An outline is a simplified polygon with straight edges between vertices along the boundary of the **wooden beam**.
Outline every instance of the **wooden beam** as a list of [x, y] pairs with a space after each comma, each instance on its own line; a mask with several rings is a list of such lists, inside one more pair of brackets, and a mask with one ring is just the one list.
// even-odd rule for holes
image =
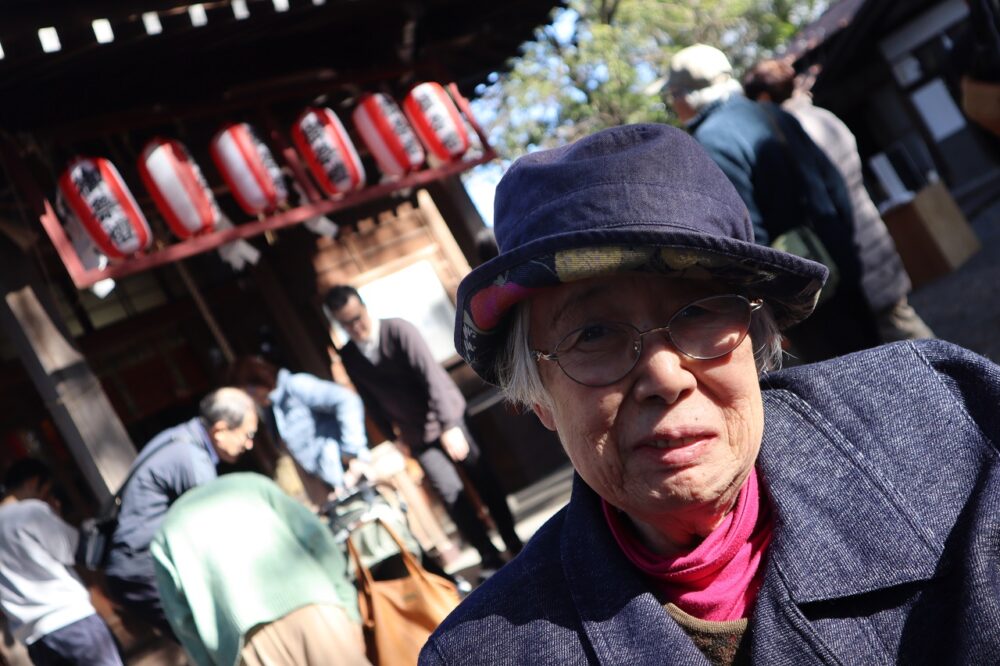
[[431, 196], [427, 190], [422, 189], [417, 192], [417, 199], [420, 210], [427, 222], [427, 225], [453, 272], [456, 285], [470, 270], [470, 264], [459, 246]]
[[343, 71], [320, 67], [301, 70], [292, 75], [260, 79], [251, 84], [232, 87], [224, 95], [208, 104], [201, 102], [191, 104], [179, 103], [153, 105], [114, 111], [80, 119], [74, 119], [47, 127], [44, 132], [47, 139], [62, 143], [70, 143], [88, 139], [115, 129], [140, 130], [172, 123], [222, 117], [255, 109], [264, 104], [275, 105], [293, 100], [304, 101], [345, 87], [370, 88], [386, 78], [402, 77], [409, 71], [396, 68], [370, 68], [363, 71], [353, 70]]
[[[98, 502], [104, 502], [118, 489], [135, 455], [135, 449], [128, 434], [98, 381], [69, 337], [67, 328], [48, 299], [34, 265], [22, 251], [7, 246], [0, 260], [6, 268], [0, 288], [3, 298], [0, 304], [0, 324], [17, 349], [23, 364]], [[0, 138], [0, 159], [8, 179], [16, 189], [29, 214], [54, 219], [54, 214], [28, 170], [15, 143], [3, 134]], [[63, 251], [69, 250], [82, 271], [82, 267], [63, 233]]]

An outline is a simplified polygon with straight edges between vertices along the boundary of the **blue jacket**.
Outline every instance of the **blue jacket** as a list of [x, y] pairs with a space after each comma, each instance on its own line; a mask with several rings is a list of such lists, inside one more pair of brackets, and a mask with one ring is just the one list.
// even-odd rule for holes
[[296, 461], [307, 471], [321, 478], [332, 487], [337, 488], [343, 485], [343, 467], [341, 456], [356, 457], [367, 460], [369, 455], [362, 400], [357, 394], [338, 384], [304, 373], [292, 373], [282, 368], [278, 374], [276, 387], [269, 395], [278, 432]]
[[154, 573], [149, 546], [169, 507], [187, 490], [216, 478], [218, 458], [198, 417], [163, 431], [147, 443], [131, 466], [134, 470], [123, 491], [117, 526], [112, 538], [105, 570], [107, 575], [128, 580], [142, 580], [153, 581]]
[[855, 222], [850, 196], [843, 178], [820, 148], [809, 138], [794, 117], [772, 104], [752, 102], [740, 94], [707, 107], [688, 125], [693, 135], [733, 184], [749, 210], [756, 243], [768, 245], [779, 235], [808, 219], [837, 264], [843, 279], [860, 286], [864, 269], [855, 243]]
[[[812, 664], [990, 664], [1000, 661], [1000, 478], [996, 462], [1000, 435], [1000, 369], [979, 356], [938, 340], [885, 346], [822, 363], [774, 373], [764, 378], [765, 432], [757, 465], [775, 512], [774, 536], [766, 557], [764, 579], [748, 628], [752, 663], [772, 666]], [[421, 654], [421, 664], [708, 664], [707, 660], [657, 600], [611, 538], [595, 494], [577, 478], [570, 504], [543, 527], [520, 555], [477, 590], [436, 630]]]

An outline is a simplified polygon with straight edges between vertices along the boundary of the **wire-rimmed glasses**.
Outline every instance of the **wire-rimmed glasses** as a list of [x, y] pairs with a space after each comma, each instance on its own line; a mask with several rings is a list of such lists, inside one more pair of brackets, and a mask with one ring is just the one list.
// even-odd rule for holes
[[627, 322], [595, 321], [574, 330], [564, 336], [551, 352], [532, 350], [536, 361], [554, 361], [570, 379], [587, 386], [598, 387], [614, 384], [627, 375], [635, 366], [642, 353], [643, 338], [649, 334], [662, 332], [677, 351], [693, 359], [708, 360], [719, 358], [731, 352], [739, 346], [748, 333], [753, 312], [763, 307], [762, 299], [750, 300], [741, 295], [730, 294], [703, 298], [686, 305], [671, 316], [666, 325], [642, 331]]

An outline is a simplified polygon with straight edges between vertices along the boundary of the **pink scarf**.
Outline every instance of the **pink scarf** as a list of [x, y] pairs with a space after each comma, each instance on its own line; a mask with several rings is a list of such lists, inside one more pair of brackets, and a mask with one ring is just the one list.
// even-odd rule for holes
[[664, 601], [673, 603], [691, 616], [705, 620], [726, 621], [749, 617], [762, 581], [764, 554], [772, 538], [773, 523], [769, 504], [765, 496], [759, 493], [757, 473], [754, 468], [741, 490], [734, 508], [717, 528], [690, 552], [671, 557], [665, 557], [655, 554], [639, 541], [633, 529], [616, 509], [602, 500], [603, 510], [610, 529], [627, 558], [655, 584]]

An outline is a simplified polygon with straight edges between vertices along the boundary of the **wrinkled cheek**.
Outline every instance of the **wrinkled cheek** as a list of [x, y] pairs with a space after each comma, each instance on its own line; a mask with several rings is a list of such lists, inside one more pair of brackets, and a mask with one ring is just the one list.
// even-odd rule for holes
[[[620, 456], [608, 437], [589, 439], [582, 433], [560, 433], [561, 440], [574, 443], [570, 446], [564, 446], [574, 467], [585, 481], [599, 494], [606, 499], [613, 501], [617, 491], [625, 486], [624, 472]], [[568, 440], [564, 437], [574, 437]]]
[[554, 397], [554, 402], [561, 408], [554, 414], [557, 433], [574, 467], [585, 481], [599, 494], [610, 500], [623, 485], [623, 465], [620, 453], [617, 448], [615, 433], [615, 418], [619, 414], [620, 396], [613, 393], [598, 396], [590, 389], [583, 395], [571, 391]]
[[592, 444], [595, 455], [592, 461], [594, 467], [592, 471], [604, 488], [618, 490], [624, 489], [628, 482], [627, 473], [620, 455], [610, 439], [610, 437]]
[[730, 434], [738, 444], [738, 448], [742, 454], [755, 457], [759, 448], [763, 432], [763, 418], [761, 405], [749, 399], [746, 404], [739, 408], [735, 420], [735, 431]]

